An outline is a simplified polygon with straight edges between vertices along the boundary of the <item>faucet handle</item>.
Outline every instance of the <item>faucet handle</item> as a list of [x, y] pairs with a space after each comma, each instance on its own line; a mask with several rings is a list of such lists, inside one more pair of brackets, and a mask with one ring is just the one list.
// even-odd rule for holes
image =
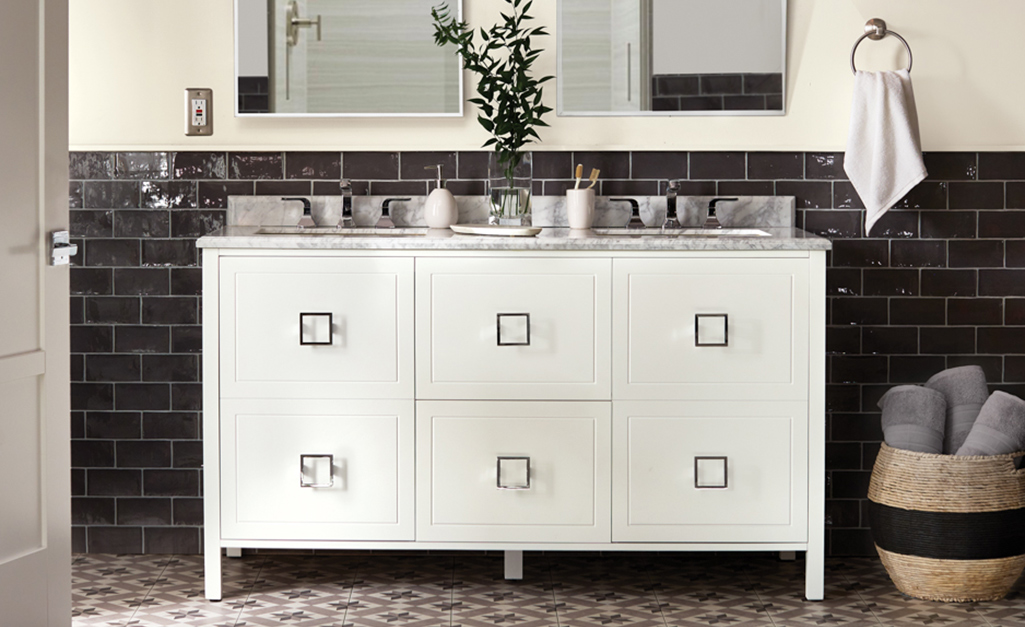
[[339, 218], [338, 227], [343, 228], [355, 226], [352, 211], [352, 186], [350, 181], [344, 179], [339, 182], [339, 186], [342, 198], [341, 214]]
[[717, 197], [711, 199], [708, 206], [708, 212], [704, 226], [704, 228], [723, 228], [717, 217], [716, 212], [716, 204], [719, 202], [731, 202], [739, 200], [737, 197]]
[[629, 223], [624, 227], [629, 228], [644, 228], [646, 226], [640, 216], [639, 203], [635, 198], [609, 198], [609, 202], [626, 202], [630, 204], [631, 208], [631, 217]]
[[407, 197], [405, 198], [386, 198], [382, 203], [382, 213], [376, 226], [376, 228], [394, 228], [395, 225], [390, 215], [390, 204], [393, 202], [402, 202], [409, 201], [412, 199]]
[[316, 225], [312, 217], [311, 201], [307, 198], [301, 197], [282, 197], [281, 201], [295, 201], [302, 202], [303, 206], [303, 213], [297, 225], [298, 228], [315, 227]]

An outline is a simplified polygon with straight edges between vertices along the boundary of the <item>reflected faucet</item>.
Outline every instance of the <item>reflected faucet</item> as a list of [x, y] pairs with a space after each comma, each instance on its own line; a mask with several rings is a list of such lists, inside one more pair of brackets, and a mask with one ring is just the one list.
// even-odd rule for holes
[[376, 225], [376, 228], [395, 228], [395, 225], [390, 215], [390, 203], [395, 202], [401, 202], [410, 201], [412, 198], [386, 198], [382, 204], [382, 213]]
[[739, 200], [738, 198], [735, 197], [731, 198], [714, 198], [710, 200], [708, 207], [708, 213], [703, 228], [710, 229], [721, 229], [722, 226], [717, 217], [716, 212], [716, 204], [719, 202], [731, 202]]
[[681, 225], [677, 219], [678, 214], [677, 209], [677, 197], [680, 187], [680, 182], [677, 180], [669, 180], [666, 195], [666, 212], [664, 220], [662, 224], [662, 230], [680, 228]]
[[352, 206], [353, 202], [352, 195], [352, 186], [350, 180], [340, 180], [340, 188], [342, 200], [342, 205], [340, 218], [337, 226], [340, 228], [350, 228], [355, 226], [353, 216], [353, 211]]

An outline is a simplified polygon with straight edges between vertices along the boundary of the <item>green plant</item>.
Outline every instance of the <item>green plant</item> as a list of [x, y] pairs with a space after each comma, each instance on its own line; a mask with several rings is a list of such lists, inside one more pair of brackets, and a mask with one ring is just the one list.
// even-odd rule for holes
[[528, 14], [533, 0], [504, 0], [512, 9], [511, 14], [501, 13], [502, 20], [486, 31], [482, 26], [479, 31], [481, 42], [475, 46], [473, 31], [465, 21], [459, 22], [452, 16], [447, 3], [431, 8], [435, 29], [435, 41], [437, 45], [455, 44], [463, 62], [463, 68], [478, 75], [477, 92], [480, 97], [468, 99], [479, 107], [478, 122], [493, 136], [482, 147], [494, 146], [498, 162], [509, 185], [513, 187], [514, 171], [520, 160], [523, 146], [539, 137], [534, 128], [548, 126], [541, 117], [552, 109], [542, 104], [542, 84], [554, 77], [548, 76], [536, 79], [530, 75], [531, 67], [543, 50], [531, 47], [531, 37], [548, 35], [543, 27], [527, 28], [524, 23], [534, 19]]

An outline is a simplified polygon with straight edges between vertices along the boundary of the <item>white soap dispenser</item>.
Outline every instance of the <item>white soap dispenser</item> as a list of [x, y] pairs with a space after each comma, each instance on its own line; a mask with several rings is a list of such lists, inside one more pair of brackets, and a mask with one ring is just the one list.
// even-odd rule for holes
[[437, 169], [437, 186], [429, 195], [424, 206], [424, 217], [428, 227], [436, 229], [445, 229], [458, 222], [458, 209], [454, 197], [451, 192], [445, 189], [442, 177], [442, 164], [434, 166], [426, 166], [425, 169]]

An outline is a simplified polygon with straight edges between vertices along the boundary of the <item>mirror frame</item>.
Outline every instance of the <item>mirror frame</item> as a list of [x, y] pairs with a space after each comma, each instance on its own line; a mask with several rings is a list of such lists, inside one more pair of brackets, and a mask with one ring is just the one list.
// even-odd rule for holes
[[[466, 99], [464, 71], [460, 57], [453, 51], [452, 60], [458, 67], [458, 85], [459, 99], [458, 111], [441, 113], [421, 112], [400, 112], [396, 113], [380, 112], [280, 113], [276, 112], [260, 113], [244, 113], [239, 111], [239, 8], [240, 0], [233, 0], [234, 63], [233, 68], [233, 83], [232, 92], [234, 97], [233, 110], [236, 118], [265, 119], [293, 118], [297, 119], [320, 118], [460, 118], [464, 116]], [[456, 4], [456, 21], [463, 21], [463, 0], [447, 0], [449, 4]]]
[[563, 14], [564, 0], [558, 0], [556, 29], [557, 35], [557, 63], [556, 67], [557, 85], [557, 94], [556, 113], [558, 117], [685, 117], [708, 116], [785, 116], [787, 111], [787, 39], [788, 11], [787, 0], [778, 0], [783, 18], [781, 38], [782, 83], [783, 89], [781, 109], [765, 110], [706, 110], [684, 111], [566, 111], [563, 107], [563, 77], [560, 71], [563, 65], [563, 30], [559, 27], [564, 21]]

